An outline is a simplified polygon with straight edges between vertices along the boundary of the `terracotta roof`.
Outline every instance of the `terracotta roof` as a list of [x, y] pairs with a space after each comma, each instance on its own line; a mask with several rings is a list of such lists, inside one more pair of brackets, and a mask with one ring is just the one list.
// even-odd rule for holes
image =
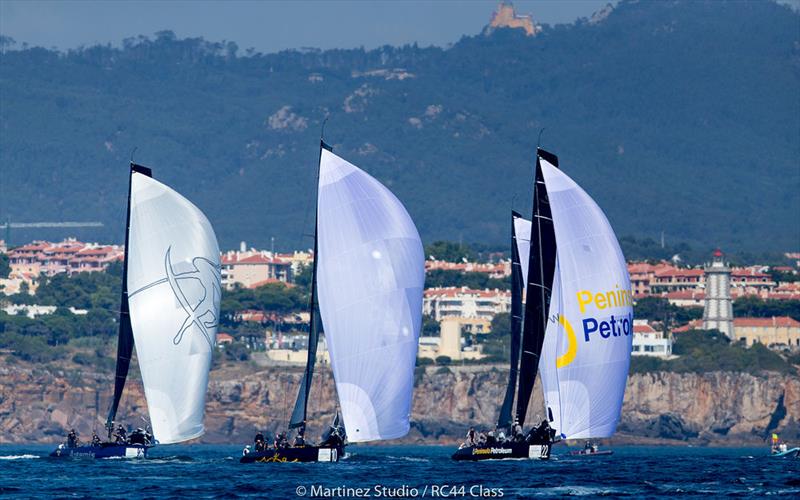
[[674, 333], [678, 333], [685, 332], [691, 330], [701, 329], [704, 322], [700, 319], [690, 321], [687, 325], [676, 328], [671, 331]]
[[704, 276], [705, 272], [701, 269], [692, 269], [674, 268], [672, 269], [666, 269], [656, 272], [655, 276], [659, 277], [678, 276], [686, 276], [690, 277], [697, 276]]
[[692, 290], [684, 290], [680, 291], [669, 292], [659, 296], [669, 299], [678, 300], [686, 300], [690, 299], [701, 300], [705, 298], [705, 293], [700, 291]]
[[774, 317], [768, 318], [734, 318], [734, 327], [758, 327], [762, 328], [777, 327], [800, 327], [800, 322], [788, 316]]
[[219, 343], [228, 342], [232, 342], [234, 338], [230, 335], [226, 333], [218, 333], [217, 336], [217, 342]]
[[656, 333], [656, 330], [652, 328], [649, 324], [634, 324], [634, 333]]

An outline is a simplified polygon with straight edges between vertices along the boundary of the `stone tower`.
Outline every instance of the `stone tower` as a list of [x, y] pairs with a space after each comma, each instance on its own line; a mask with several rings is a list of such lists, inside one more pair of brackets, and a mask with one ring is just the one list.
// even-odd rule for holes
[[705, 266], [705, 300], [703, 318], [703, 329], [718, 329], [730, 339], [733, 339], [734, 334], [732, 305], [730, 287], [731, 269], [723, 260], [723, 254], [718, 248], [713, 254], [713, 261]]

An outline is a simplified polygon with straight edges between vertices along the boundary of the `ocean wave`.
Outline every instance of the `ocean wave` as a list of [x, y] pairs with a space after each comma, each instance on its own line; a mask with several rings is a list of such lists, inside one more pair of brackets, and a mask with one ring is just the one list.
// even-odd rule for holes
[[22, 455], [6, 455], [0, 456], [0, 460], [19, 460], [32, 459], [36, 459], [40, 458], [39, 456], [35, 455], [28, 454], [24, 454]]

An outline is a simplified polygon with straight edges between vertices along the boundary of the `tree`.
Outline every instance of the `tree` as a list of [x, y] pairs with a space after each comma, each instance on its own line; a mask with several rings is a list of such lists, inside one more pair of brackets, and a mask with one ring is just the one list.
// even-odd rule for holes
[[427, 315], [423, 315], [422, 322], [422, 329], [421, 336], [434, 337], [438, 337], [440, 334], [440, 323], [431, 316]]
[[744, 296], [737, 299], [733, 302], [733, 308], [734, 316], [743, 317], [758, 317], [789, 316], [800, 321], [800, 300], [790, 300], [762, 299], [756, 296]]
[[8, 255], [4, 253], [0, 253], [0, 280], [8, 277], [11, 270], [9, 263], [9, 259]]
[[465, 259], [470, 261], [475, 259], [475, 252], [467, 245], [446, 241], [435, 241], [425, 247], [426, 257], [433, 258], [437, 260], [452, 262], [460, 262]]

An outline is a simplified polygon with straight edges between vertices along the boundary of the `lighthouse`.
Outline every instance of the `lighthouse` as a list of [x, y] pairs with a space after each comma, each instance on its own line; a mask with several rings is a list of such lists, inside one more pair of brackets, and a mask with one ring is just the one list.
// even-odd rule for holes
[[717, 329], [732, 340], [734, 334], [730, 285], [731, 271], [729, 266], [724, 262], [722, 250], [718, 249], [713, 252], [713, 261], [705, 266], [705, 298], [703, 318], [703, 329]]

